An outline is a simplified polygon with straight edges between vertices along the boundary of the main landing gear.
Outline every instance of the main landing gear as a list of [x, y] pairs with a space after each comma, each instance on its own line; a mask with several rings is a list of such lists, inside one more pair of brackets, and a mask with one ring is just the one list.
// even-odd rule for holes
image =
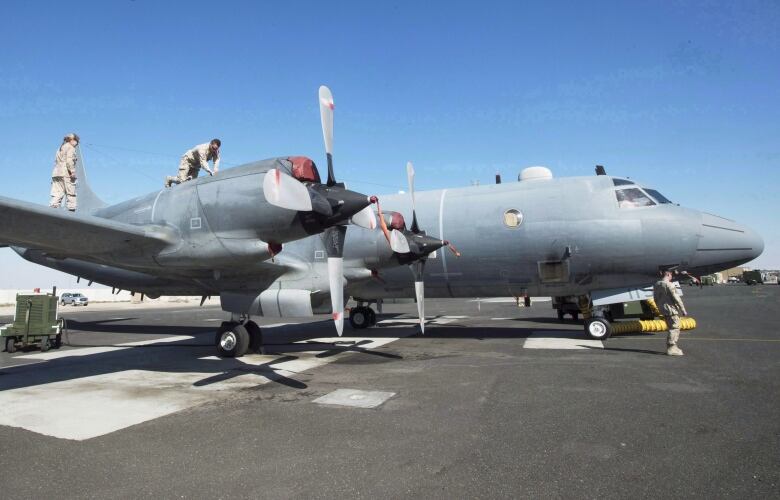
[[367, 328], [376, 324], [376, 314], [371, 307], [360, 305], [351, 309], [349, 319], [351, 326], [356, 329], [362, 329]]
[[261, 329], [254, 321], [248, 320], [234, 321], [223, 322], [216, 333], [215, 342], [217, 348], [220, 356], [225, 357], [238, 357], [242, 356], [248, 352], [259, 353], [264, 353], [262, 333]]

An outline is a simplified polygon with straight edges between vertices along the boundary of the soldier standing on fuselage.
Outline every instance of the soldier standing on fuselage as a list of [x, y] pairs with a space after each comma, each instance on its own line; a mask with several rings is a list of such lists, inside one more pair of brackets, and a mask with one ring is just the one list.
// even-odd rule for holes
[[[197, 178], [201, 167], [211, 175], [215, 175], [218, 171], [220, 160], [220, 153], [221, 141], [218, 139], [214, 139], [208, 143], [201, 144], [187, 151], [181, 158], [177, 177], [169, 176], [166, 177], [165, 187], [170, 187], [174, 183], [181, 183], [191, 179]], [[208, 162], [210, 159], [213, 163], [213, 171], [209, 167]]]
[[683, 303], [677, 292], [675, 287], [672, 283], [672, 272], [666, 269], [662, 274], [662, 279], [656, 282], [653, 288], [654, 299], [659, 309], [664, 317], [668, 327], [667, 350], [667, 355], [682, 356], [683, 352], [677, 345], [680, 333], [680, 315], [685, 316], [687, 312]]
[[59, 208], [61, 204], [63, 197], [67, 197], [67, 209], [73, 213], [76, 209], [77, 205], [75, 181], [76, 181], [76, 166], [77, 160], [76, 147], [79, 143], [79, 137], [74, 133], [70, 133], [63, 138], [63, 143], [56, 152], [54, 166], [52, 173], [50, 207], [55, 208]]

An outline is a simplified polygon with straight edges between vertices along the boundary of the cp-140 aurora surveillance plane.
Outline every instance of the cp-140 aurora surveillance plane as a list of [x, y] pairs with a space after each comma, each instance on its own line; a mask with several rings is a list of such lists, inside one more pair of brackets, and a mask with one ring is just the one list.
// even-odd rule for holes
[[[315, 164], [305, 157], [281, 157], [232, 168], [113, 206], [106, 206], [90, 190], [80, 161], [78, 176], [79, 211], [73, 214], [0, 196], [0, 240], [27, 260], [95, 282], [155, 297], [163, 295], [220, 296], [222, 308], [232, 315], [218, 330], [214, 343], [222, 356], [241, 356], [250, 349], [260, 349], [263, 335], [251, 316], [298, 317], [331, 312], [341, 335], [345, 298], [352, 297], [361, 305], [352, 309], [352, 326], [370, 326], [375, 313], [363, 304], [390, 298], [417, 298], [421, 329], [424, 325], [424, 297], [586, 296], [595, 305], [622, 302], [657, 279], [659, 268], [674, 268], [697, 275], [725, 269], [755, 259], [764, 249], [760, 235], [732, 220], [675, 205], [658, 192], [626, 179], [602, 175], [558, 179], [542, 166], [523, 169], [517, 182], [413, 193], [414, 167], [407, 165], [410, 193], [384, 196], [377, 217], [370, 204], [378, 200], [346, 190], [333, 176], [333, 101], [329, 89], [320, 87], [320, 109], [328, 163], [328, 183], [322, 184]], [[585, 329], [593, 338], [603, 338], [609, 333], [597, 325]], [[403, 214], [412, 214], [411, 228], [406, 227]], [[460, 254], [447, 241], [457, 242]]]

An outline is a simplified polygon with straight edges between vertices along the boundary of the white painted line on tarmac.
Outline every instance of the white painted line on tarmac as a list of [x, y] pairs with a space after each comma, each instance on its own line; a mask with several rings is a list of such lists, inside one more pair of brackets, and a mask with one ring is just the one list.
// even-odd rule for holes
[[173, 336], [162, 338], [118, 344], [114, 346], [108, 346], [81, 348], [53, 351], [48, 352], [17, 356], [18, 359], [30, 359], [43, 360], [47, 361], [62, 358], [92, 355], [128, 349], [135, 347], [145, 346], [162, 343], [176, 342], [193, 339], [193, 336]]
[[603, 341], [584, 338], [581, 333], [572, 331], [561, 332], [537, 331], [531, 334], [526, 340], [523, 347], [527, 349], [542, 349], [565, 350], [604, 349]]
[[[468, 302], [496, 303], [517, 303], [516, 299], [512, 297], [494, 297], [496, 298], [473, 299]], [[532, 297], [532, 302], [547, 302], [552, 300], [551, 297]]]

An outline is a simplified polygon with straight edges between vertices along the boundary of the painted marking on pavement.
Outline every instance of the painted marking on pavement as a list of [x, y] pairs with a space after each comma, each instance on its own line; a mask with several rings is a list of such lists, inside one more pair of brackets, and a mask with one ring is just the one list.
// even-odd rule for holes
[[[388, 319], [377, 322], [378, 324], [390, 327], [398, 326], [417, 325], [419, 324], [419, 318], [398, 318], [396, 319]], [[440, 317], [430, 317], [426, 318], [426, 324], [443, 325], [455, 322], [457, 320], [469, 318], [468, 316], [442, 316]]]
[[118, 344], [114, 346], [106, 346], [81, 348], [58, 351], [51, 351], [44, 353], [17, 356], [16, 358], [21, 359], [53, 360], [57, 359], [70, 357], [85, 356], [129, 349], [133, 347], [139, 347], [163, 343], [176, 342], [195, 338], [191, 336], [173, 336], [169, 337]]
[[[281, 352], [277, 355], [248, 355], [240, 358], [224, 359], [215, 357], [197, 358], [202, 348], [191, 346], [163, 350], [156, 356], [132, 356], [133, 347], [193, 338], [187, 335], [125, 344], [120, 347], [74, 349], [67, 351], [27, 356], [31, 357], [48, 356], [48, 362], [13, 367], [0, 378], [0, 425], [24, 428], [32, 432], [64, 439], [85, 440], [113, 432], [205, 403], [235, 398], [236, 391], [265, 384], [270, 381], [293, 377], [365, 349], [373, 349], [393, 342], [398, 338], [321, 338], [273, 346]], [[76, 363], [58, 364], [52, 354], [79, 356]], [[119, 357], [90, 359], [88, 355], [112, 351], [125, 351]], [[263, 325], [262, 328], [272, 328], [279, 325]], [[52, 382], [29, 382], [41, 379]]]
[[353, 389], [339, 389], [312, 401], [315, 403], [325, 405], [332, 405], [363, 408], [376, 408], [395, 395], [393, 392], [377, 391], [368, 391]]
[[580, 332], [570, 331], [561, 332], [539, 331], [534, 331], [526, 340], [523, 347], [527, 349], [544, 349], [567, 350], [578, 350], [598, 348], [598, 349], [604, 349], [603, 341], [584, 338]]

